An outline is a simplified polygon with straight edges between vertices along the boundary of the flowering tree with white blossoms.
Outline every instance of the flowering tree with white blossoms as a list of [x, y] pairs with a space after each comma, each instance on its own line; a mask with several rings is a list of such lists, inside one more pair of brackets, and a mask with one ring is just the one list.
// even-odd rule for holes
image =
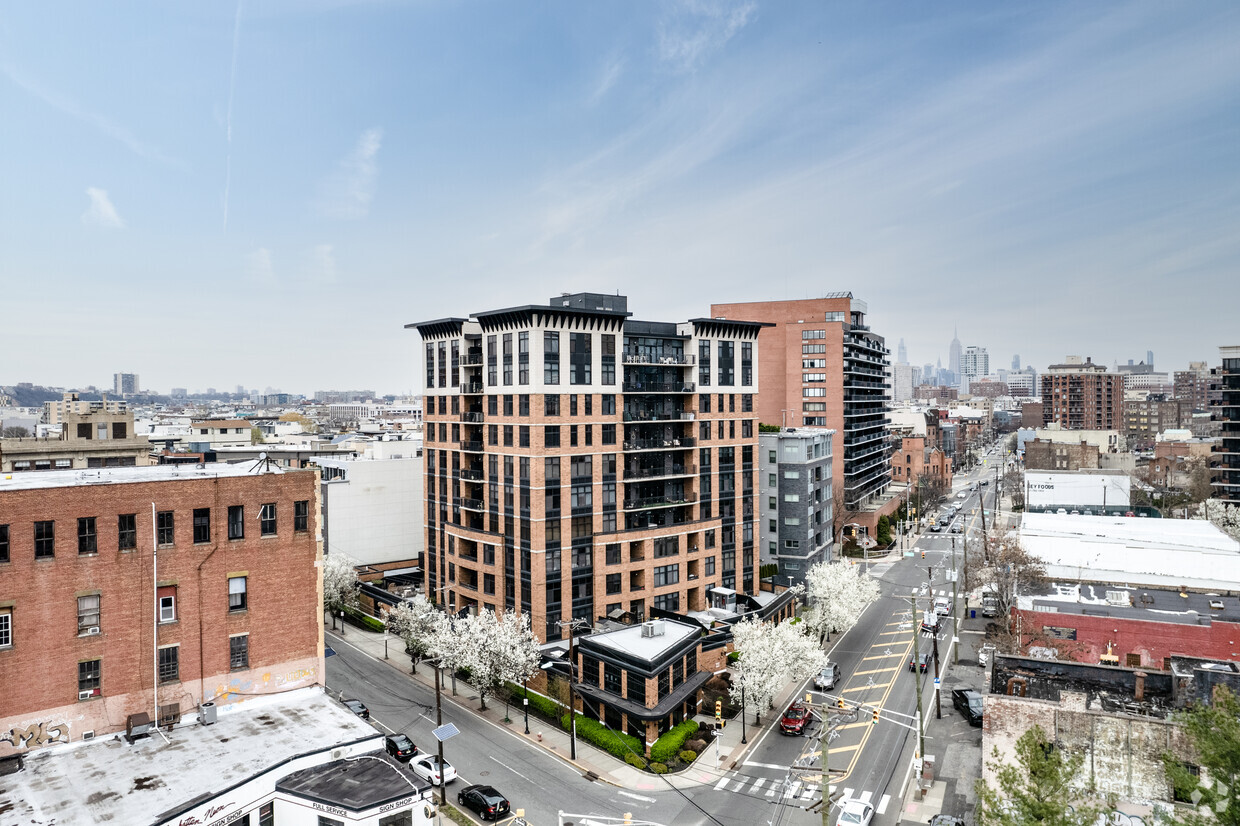
[[1233, 505], [1217, 500], [1207, 500], [1198, 507], [1196, 518], [1208, 520], [1233, 539], [1240, 541], [1240, 506]]
[[443, 614], [420, 592], [409, 600], [404, 600], [389, 611], [385, 618], [388, 630], [405, 642], [407, 650], [411, 657], [411, 671], [416, 673], [416, 662], [426, 656], [433, 636], [439, 629], [443, 620]]
[[486, 697], [493, 693], [507, 681], [522, 682], [539, 668], [539, 643], [532, 633], [528, 615], [508, 610], [501, 617], [490, 611], [484, 610], [456, 622], [462, 648], [462, 665], [470, 671], [472, 684], [479, 693], [482, 711], [486, 709]]
[[424, 658], [434, 661], [437, 670], [446, 670], [452, 677], [454, 697], [456, 693], [455, 673], [465, 665], [465, 646], [461, 631], [463, 620], [436, 610], [432, 617], [433, 629], [427, 639]]
[[825, 663], [826, 657], [815, 638], [803, 633], [804, 624], [786, 621], [777, 625], [748, 617], [732, 627], [734, 649], [738, 656], [737, 663], [742, 679], [734, 681], [730, 689], [730, 697], [735, 702], [753, 703], [755, 707], [755, 725], [759, 724], [762, 712], [770, 707], [775, 696], [790, 682], [802, 680], [819, 671]]
[[867, 575], [861, 574], [859, 566], [842, 562], [821, 562], [811, 567], [806, 577], [806, 594], [811, 608], [803, 615], [811, 634], [815, 635], [820, 645], [828, 638], [831, 631], [845, 632], [855, 623], [867, 606], [878, 598], [880, 591], [877, 582]]
[[323, 606], [334, 615], [345, 607], [355, 607], [358, 603], [358, 577], [355, 567], [356, 561], [344, 554], [332, 553], [323, 558]]

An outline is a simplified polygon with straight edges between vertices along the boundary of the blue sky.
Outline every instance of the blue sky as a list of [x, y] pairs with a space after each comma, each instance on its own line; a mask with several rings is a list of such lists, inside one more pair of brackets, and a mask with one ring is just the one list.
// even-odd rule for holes
[[675, 321], [708, 313], [710, 302], [800, 298], [848, 288], [869, 302], [874, 330], [907, 343], [911, 362], [945, 361], [954, 323], [964, 344], [988, 346], [994, 366], [1006, 366], [1015, 351], [1036, 368], [1074, 352], [1108, 363], [1154, 352], [1159, 367], [1179, 370], [1192, 358], [1217, 362], [1219, 344], [1237, 344], [1240, 285], [1240, 7], [1233, 3], [715, 3], [709, 2], [407, 3], [291, 1], [230, 3], [6, 4], [0, 21], [0, 266], [5, 298], [0, 383], [107, 384], [113, 371], [139, 372], [146, 387], [276, 387], [295, 392], [360, 386], [391, 393], [418, 389], [416, 335], [404, 323], [541, 300], [563, 291], [626, 292], [636, 317]]

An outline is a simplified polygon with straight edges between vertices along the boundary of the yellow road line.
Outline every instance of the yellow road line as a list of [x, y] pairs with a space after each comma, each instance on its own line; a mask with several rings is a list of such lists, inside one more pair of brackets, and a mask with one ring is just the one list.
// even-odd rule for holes
[[893, 657], [903, 656], [905, 652], [893, 651], [893, 652], [866, 657], [862, 658], [862, 662], [869, 660], [881, 659], [885, 659]]
[[892, 683], [875, 683], [871, 685], [866, 685], [843, 689], [840, 693], [860, 692], [876, 688], [888, 688]]
[[899, 629], [892, 631], [887, 631], [881, 632], [876, 636], [883, 636], [904, 634], [907, 635], [911, 630], [911, 628], [906, 628], [904, 629]]
[[[847, 768], [842, 775], [836, 778], [836, 782], [841, 784], [850, 776], [851, 772], [855, 767], [860, 753], [868, 741], [870, 733], [874, 726], [871, 724], [869, 728], [862, 733], [861, 741], [858, 745], [856, 749], [852, 751], [852, 757]], [[878, 703], [872, 704], [881, 708], [886, 703], [895, 684], [895, 679], [888, 683], [881, 699]], [[903, 655], [907, 655], [914, 648], [911, 639], [907, 644]]]
[[853, 676], [869, 675], [870, 674], [882, 673], [898, 669], [901, 667], [897, 665], [885, 668], [873, 669], [873, 670], [853, 672]]

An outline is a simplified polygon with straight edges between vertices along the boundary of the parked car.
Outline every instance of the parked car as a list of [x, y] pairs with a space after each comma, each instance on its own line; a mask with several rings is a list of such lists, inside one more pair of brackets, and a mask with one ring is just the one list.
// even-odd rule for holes
[[940, 522], [935, 522], [930, 525], [929, 531], [934, 532], [940, 532], [943, 530], [943, 526]]
[[781, 733], [789, 735], [803, 735], [810, 718], [810, 714], [806, 706], [799, 702], [794, 702], [786, 711], [780, 721], [780, 727]]
[[954, 708], [958, 709], [971, 725], [981, 727], [983, 718], [983, 697], [979, 692], [971, 688], [953, 689], [952, 695]]
[[438, 755], [427, 754], [411, 760], [410, 767], [416, 774], [434, 785], [439, 785], [455, 780], [457, 776], [456, 770], [448, 761], [444, 759], [441, 773]]
[[413, 756], [417, 754], [417, 748], [411, 739], [406, 735], [402, 733], [396, 733], [385, 738], [385, 748], [388, 753], [395, 758], [403, 762], [408, 762]]
[[987, 486], [988, 484], [988, 480], [983, 479], [978, 483], [982, 486]]
[[931, 650], [919, 655], [915, 652], [911, 657], [908, 666], [910, 672], [917, 672], [919, 669], [921, 673], [926, 673], [933, 661], [933, 655]]
[[509, 801], [492, 786], [476, 784], [466, 787], [458, 792], [458, 805], [476, 812], [481, 820], [497, 820], [508, 813], [510, 806]]
[[837, 821], [838, 826], [868, 826], [872, 822], [875, 810], [872, 805], [858, 799], [848, 799], [841, 804], [841, 811]]
[[963, 532], [963, 521], [958, 519], [953, 523], [951, 528], [951, 532], [955, 534], [959, 534]]
[[360, 700], [354, 699], [343, 699], [342, 702], [346, 707], [358, 716], [364, 719], [370, 719], [370, 714], [366, 706]]
[[824, 667], [814, 679], [815, 687], [822, 691], [828, 691], [834, 688], [840, 678], [840, 670], [838, 664], [828, 661]]
[[952, 610], [952, 600], [945, 596], [935, 597], [933, 605], [933, 611], [941, 616], [947, 616], [951, 614]]
[[1124, 514], [1125, 517], [1133, 517], [1135, 516], [1135, 512], [1131, 511], [1126, 511]]
[[944, 814], [937, 814], [932, 816], [929, 822], [929, 826], [965, 826], [965, 821], [957, 817]]
[[968, 491], [960, 491], [956, 496], [957, 499], [965, 499], [968, 495]]
[[920, 628], [921, 631], [926, 632], [937, 633], [939, 622], [939, 615], [933, 611], [928, 610], [923, 613], [923, 617]]

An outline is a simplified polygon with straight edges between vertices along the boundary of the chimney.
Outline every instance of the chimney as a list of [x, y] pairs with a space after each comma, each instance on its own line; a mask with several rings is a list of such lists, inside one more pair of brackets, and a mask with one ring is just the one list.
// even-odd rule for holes
[[1144, 696], [1145, 682], [1146, 674], [1142, 671], [1137, 671], [1134, 673], [1135, 681], [1135, 686], [1134, 699], [1139, 702], [1144, 700]]

